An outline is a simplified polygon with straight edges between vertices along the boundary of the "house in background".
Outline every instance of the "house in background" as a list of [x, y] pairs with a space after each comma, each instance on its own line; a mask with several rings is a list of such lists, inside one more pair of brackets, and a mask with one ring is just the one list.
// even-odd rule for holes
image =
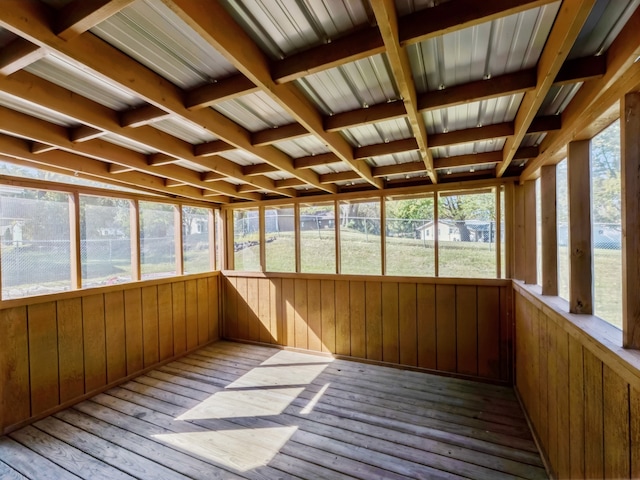
[[[460, 241], [460, 230], [454, 222], [443, 220], [437, 221], [438, 237], [438, 241]], [[436, 224], [434, 221], [430, 221], [416, 229], [416, 234], [418, 238], [424, 241], [431, 241], [435, 240], [435, 232]]]

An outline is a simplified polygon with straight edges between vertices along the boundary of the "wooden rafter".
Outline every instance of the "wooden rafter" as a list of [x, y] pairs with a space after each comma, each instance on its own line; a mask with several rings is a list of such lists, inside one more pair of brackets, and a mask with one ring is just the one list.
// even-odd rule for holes
[[387, 56], [406, 109], [409, 121], [428, 175], [433, 183], [437, 183], [437, 177], [433, 170], [433, 157], [428, 145], [426, 129], [424, 119], [417, 107], [417, 94], [407, 52], [399, 43], [398, 19], [395, 9], [395, 3], [391, 0], [372, 0], [372, 6], [386, 49]]
[[0, 76], [7, 76], [12, 74], [43, 58], [46, 54], [46, 51], [38, 46], [22, 38], [17, 38], [0, 50]]
[[[235, 191], [235, 186], [227, 183], [217, 183], [213, 185], [201, 181], [198, 173], [175, 165], [168, 165], [161, 167], [155, 167], [149, 166], [145, 155], [99, 140], [81, 143], [72, 143], [65, 128], [0, 106], [0, 131], [7, 134], [55, 146], [66, 151], [105, 162], [118, 164], [153, 175], [158, 175], [196, 187], [214, 191], [221, 195], [236, 196], [249, 200], [259, 200], [260, 196], [252, 195], [247, 197]], [[1, 150], [0, 153], [9, 154]]]
[[164, 184], [164, 180], [156, 176], [134, 171], [115, 175], [109, 171], [109, 164], [96, 160], [80, 156], [64, 151], [58, 150], [40, 154], [35, 154], [30, 151], [29, 143], [25, 140], [0, 134], [0, 151], [2, 155], [29, 162], [37, 166], [42, 166], [45, 170], [49, 167], [65, 170], [67, 174], [72, 175], [78, 172], [108, 183], [114, 183], [120, 185], [126, 184], [131, 188], [142, 187], [149, 190], [153, 190], [164, 194], [177, 195], [201, 201], [208, 201], [203, 195], [201, 189], [190, 186], [173, 189], [167, 188]]
[[195, 110], [233, 99], [245, 95], [259, 91], [259, 88], [255, 85], [245, 76], [241, 74], [238, 74], [219, 80], [214, 83], [204, 85], [193, 89], [186, 93], [185, 100], [185, 106], [191, 110]]
[[92, 28], [133, 3], [136, 0], [73, 0], [56, 13], [58, 35], [65, 40], [69, 40], [76, 37]]
[[246, 178], [242, 172], [242, 168], [233, 162], [218, 156], [211, 156], [207, 158], [199, 158], [191, 144], [147, 126], [140, 127], [133, 129], [121, 126], [121, 115], [117, 112], [24, 71], [20, 71], [9, 77], [0, 79], [0, 90], [14, 96], [40, 105], [63, 114], [84, 125], [83, 129], [93, 129], [97, 132], [107, 132], [127, 138], [173, 158], [172, 164], [180, 159], [186, 160], [230, 177], [253, 184], [260, 189], [280, 194], [291, 193], [276, 189], [271, 179], [263, 177]]
[[[502, 0], [482, 2], [475, 0], [457, 0], [438, 5], [399, 19], [400, 27], [400, 40], [402, 44], [415, 43], [431, 37], [438, 36], [543, 5], [554, 0]], [[379, 28], [371, 27], [344, 36], [334, 40], [330, 43], [297, 53], [274, 63], [271, 68], [275, 82], [288, 82], [308, 75], [380, 53], [384, 50], [384, 44]], [[464, 21], [458, 24], [460, 14], [465, 16]]]
[[596, 0], [564, 0], [562, 3], [538, 63], [537, 84], [535, 89], [527, 92], [524, 96], [515, 119], [515, 134], [506, 141], [503, 151], [503, 160], [496, 169], [497, 176], [502, 176], [510, 164], [525, 135], [551, 87], [592, 8]]
[[135, 128], [169, 118], [171, 114], [163, 110], [152, 105], [145, 105], [140, 107], [135, 108], [120, 113], [120, 125], [123, 127], [128, 127]]
[[[71, 64], [88, 71], [118, 87], [137, 96], [148, 103], [186, 120], [195, 123], [208, 130], [222, 140], [257, 156], [269, 163], [329, 193], [338, 192], [335, 186], [321, 184], [316, 173], [309, 171], [295, 170], [292, 159], [282, 152], [272, 147], [255, 147], [250, 144], [250, 133], [213, 109], [203, 109], [196, 111], [189, 111], [185, 106], [183, 100], [184, 93], [179, 88], [97, 37], [88, 33], [81, 35], [81, 41], [66, 42], [53, 33], [50, 27], [51, 15], [50, 9], [40, 2], [32, 1], [7, 0], [4, 8], [0, 10], [0, 26], [54, 53]], [[130, 81], [132, 77], [137, 79], [134, 83]], [[29, 22], [24, 22], [23, 18], [29, 18]]]
[[636, 62], [640, 54], [640, 9], [637, 9], [605, 54], [606, 62], [606, 73], [600, 78], [591, 80], [583, 85], [561, 115], [562, 121], [562, 129], [546, 136], [539, 148], [540, 154], [528, 163], [520, 178], [524, 181], [534, 178], [543, 164], [560, 162], [566, 155], [566, 145], [571, 141], [591, 138], [618, 116], [617, 101], [626, 93], [640, 88], [640, 62]]
[[382, 182], [372, 176], [370, 166], [365, 162], [354, 161], [352, 148], [342, 136], [336, 133], [324, 131], [322, 115], [296, 86], [290, 83], [278, 85], [272, 80], [268, 59], [251, 38], [246, 34], [219, 3], [206, 3], [196, 0], [164, 0], [180, 17], [206, 40], [252, 82], [279, 104], [301, 125], [309, 132], [317, 136], [328, 148], [345, 162], [364, 179], [377, 188], [382, 188]]

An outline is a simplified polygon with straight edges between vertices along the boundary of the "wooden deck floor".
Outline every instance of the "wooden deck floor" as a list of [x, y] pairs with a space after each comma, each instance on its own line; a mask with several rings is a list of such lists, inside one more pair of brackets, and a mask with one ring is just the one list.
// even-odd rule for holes
[[205, 479], [230, 478], [271, 479], [279, 478], [336, 479], [474, 478], [494, 480], [504, 478], [547, 478], [542, 464], [516, 399], [510, 389], [448, 378], [249, 345], [220, 342], [0, 439], [0, 478], [63, 479]]

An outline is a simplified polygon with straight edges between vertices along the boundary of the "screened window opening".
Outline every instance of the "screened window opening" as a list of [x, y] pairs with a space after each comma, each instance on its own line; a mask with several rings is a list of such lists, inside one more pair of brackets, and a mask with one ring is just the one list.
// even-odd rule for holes
[[176, 274], [175, 237], [176, 220], [175, 209], [174, 205], [142, 201], [139, 204], [140, 226], [140, 243], [141, 275], [142, 279], [158, 278]]
[[60, 292], [71, 288], [70, 207], [68, 193], [2, 186], [0, 193], [0, 218], [2, 285], [2, 299], [9, 299]]
[[[399, 199], [387, 199], [385, 203], [386, 215], [386, 271], [387, 275], [408, 276], [435, 276], [435, 244], [434, 205], [433, 196], [428, 196]], [[446, 225], [446, 235], [453, 235]]]
[[591, 140], [592, 220], [593, 269], [594, 277], [594, 314], [621, 329], [622, 323], [622, 268], [621, 187], [620, 152], [620, 130], [619, 120]]
[[329, 203], [323, 203], [303, 205], [300, 208], [300, 244], [301, 272], [308, 273], [336, 273], [336, 240], [335, 207], [333, 202]]
[[209, 210], [204, 208], [187, 206], [182, 206], [182, 213], [183, 271], [186, 274], [206, 272], [211, 270], [211, 253], [209, 239]]
[[361, 201], [340, 203], [340, 241], [341, 263], [341, 273], [346, 274], [380, 275], [382, 271], [381, 254], [381, 239], [380, 200], [371, 202]]
[[439, 276], [456, 277], [495, 278], [497, 273], [496, 215], [495, 194], [492, 190], [485, 193], [461, 193], [441, 195], [438, 202], [438, 236]]
[[295, 259], [295, 212], [293, 206], [286, 206], [284, 207], [269, 207], [265, 209], [265, 244], [266, 270], [274, 272], [295, 272], [296, 268]]
[[259, 208], [249, 209], [236, 210], [233, 212], [234, 224], [233, 229], [234, 235], [234, 264], [236, 270], [245, 271], [261, 271], [260, 254], [260, 233]]
[[131, 207], [129, 200], [103, 197], [80, 195], [80, 224], [82, 284], [83, 288], [117, 284], [131, 281], [131, 271], [132, 259], [131, 255], [130, 214]]
[[559, 296], [569, 301], [569, 264], [570, 260], [569, 253], [569, 217], [568, 194], [567, 171], [567, 162], [566, 159], [557, 164], [556, 171], [556, 207], [557, 223], [558, 269], [558, 288]]

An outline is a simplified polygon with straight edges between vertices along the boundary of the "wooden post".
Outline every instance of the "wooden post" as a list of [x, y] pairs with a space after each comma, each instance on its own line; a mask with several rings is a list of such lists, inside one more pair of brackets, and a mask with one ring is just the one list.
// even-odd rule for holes
[[637, 291], [640, 280], [640, 143], [640, 92], [629, 93], [623, 98], [621, 108], [621, 165], [622, 229], [623, 233], [622, 242], [622, 283], [623, 305], [622, 313], [623, 327], [623, 347], [640, 349], [640, 296]]
[[217, 241], [216, 222], [215, 212], [214, 209], [207, 209], [208, 225], [208, 231], [209, 253], [209, 267], [211, 271], [215, 271], [219, 267], [216, 262]]
[[139, 281], [141, 278], [141, 266], [140, 243], [140, 225], [139, 204], [139, 200], [130, 200], [130, 239], [131, 261], [131, 281]]
[[514, 222], [515, 226], [514, 231], [514, 278], [520, 280], [525, 280], [525, 259], [526, 255], [525, 246], [525, 219], [524, 196], [524, 186], [520, 185], [514, 185]]
[[227, 209], [224, 216], [225, 220], [225, 235], [226, 239], [225, 243], [226, 247], [226, 257], [225, 255], [226, 262], [225, 269], [233, 270], [235, 267], [234, 229], [234, 209]]
[[433, 222], [434, 228], [434, 276], [437, 277], [439, 276], [439, 238], [438, 234], [439, 210], [438, 211], [440, 194], [436, 191], [433, 196], [434, 212], [433, 211], [434, 224]]
[[504, 227], [505, 243], [505, 278], [514, 278], [514, 269], [515, 229], [514, 206], [514, 183], [511, 182], [506, 184], [502, 193], [504, 196], [504, 213], [505, 223]]
[[531, 180], [524, 183], [524, 277], [525, 284], [537, 284], [537, 238], [536, 231], [537, 227], [536, 216], [536, 190], [535, 181]]
[[182, 225], [183, 221], [183, 211], [181, 205], [173, 205], [174, 213], [174, 222], [175, 226], [174, 231], [174, 240], [175, 262], [175, 269], [176, 275], [183, 275], [184, 271], [183, 252], [184, 254], [183, 241], [183, 229]]
[[300, 274], [301, 271], [301, 247], [300, 236], [300, 205], [297, 201], [294, 205], [294, 225], [295, 247], [295, 271]]
[[266, 269], [266, 227], [265, 206], [258, 206], [259, 224], [259, 251], [260, 271], [265, 273]]
[[71, 289], [82, 289], [82, 273], [81, 250], [82, 244], [80, 222], [80, 196], [77, 191], [68, 195], [69, 201], [70, 237], [70, 259], [71, 281]]
[[557, 245], [557, 223], [556, 200], [556, 165], [547, 165], [542, 167], [541, 172], [541, 226], [542, 230], [541, 234], [542, 244], [542, 294], [558, 296]]
[[386, 197], [380, 197], [380, 215], [381, 255], [381, 274], [386, 276], [386, 211]]
[[569, 143], [567, 165], [569, 208], [569, 237], [570, 259], [570, 297], [569, 301], [571, 313], [593, 314], [593, 282], [592, 259], [591, 218], [591, 191], [590, 172], [591, 168], [590, 141], [584, 140]]
[[[501, 278], [501, 264], [502, 260], [501, 255], [501, 247], [502, 249], [501, 240], [502, 236], [501, 225], [501, 221], [500, 223], [502, 212], [501, 213], [500, 190], [500, 186], [496, 186], [495, 189], [495, 227], [494, 232], [495, 236], [496, 268], [496, 278]], [[488, 240], [491, 242], [491, 239]]]

